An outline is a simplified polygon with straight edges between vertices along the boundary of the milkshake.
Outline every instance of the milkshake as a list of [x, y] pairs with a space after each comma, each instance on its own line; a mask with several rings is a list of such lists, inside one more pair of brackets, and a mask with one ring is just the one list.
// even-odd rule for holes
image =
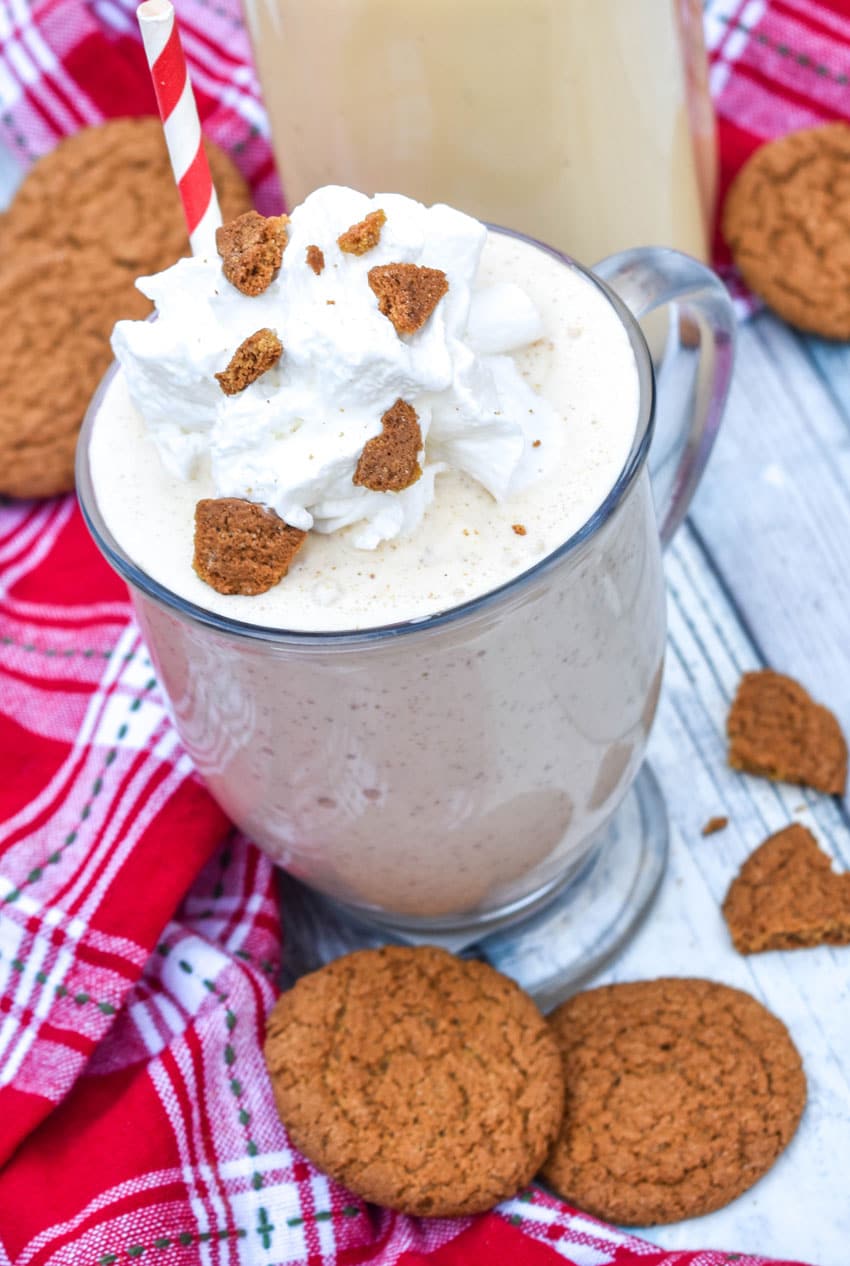
[[[425, 208], [404, 197], [320, 189], [292, 214], [279, 270], [262, 294], [242, 295], [226, 280], [220, 259], [185, 261], [141, 285], [158, 306], [156, 323], [119, 323], [113, 340], [121, 367], [101, 394], [88, 426], [88, 474], [103, 533], [146, 581], [133, 591], [138, 615], [182, 739], [211, 790], [234, 821], [290, 872], [364, 912], [422, 930], [499, 919], [550, 892], [580, 864], [627, 789], [642, 758], [660, 687], [664, 637], [664, 600], [657, 527], [639, 443], [647, 390], [622, 316], [602, 288], [553, 252], [444, 207]], [[262, 593], [218, 593], [192, 567], [195, 505], [224, 498], [261, 504], [305, 538], [283, 579]], [[416, 475], [396, 491], [358, 484], [361, 458], [397, 400], [417, 419]], [[416, 332], [399, 334], [371, 288], [383, 270], [399, 266], [443, 276], [441, 296]], [[273, 366], [230, 396], [215, 381], [234, 349], [260, 328], [273, 331], [283, 351]], [[360, 255], [338, 246], [346, 230], [381, 214], [380, 236]]]

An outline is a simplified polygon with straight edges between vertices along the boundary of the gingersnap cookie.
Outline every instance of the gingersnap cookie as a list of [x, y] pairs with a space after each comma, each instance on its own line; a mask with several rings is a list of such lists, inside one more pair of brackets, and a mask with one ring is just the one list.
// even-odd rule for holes
[[840, 122], [798, 131], [761, 146], [738, 173], [727, 194], [722, 219], [723, 232], [744, 280], [777, 314], [800, 329], [834, 339], [850, 339], [850, 126]]
[[739, 990], [701, 979], [671, 978], [597, 988], [574, 996], [548, 1017], [561, 1050], [566, 1093], [563, 1123], [542, 1175], [560, 1196], [596, 1217], [627, 1225], [655, 1225], [702, 1215], [726, 1205], [764, 1175], [793, 1136], [806, 1100], [806, 1084], [800, 1058], [784, 1025], [751, 996]]
[[[108, 341], [116, 319], [143, 319], [153, 306], [135, 288], [135, 278], [167, 267], [189, 251], [188, 238], [159, 120], [150, 117], [112, 121], [71, 135], [32, 167], [0, 225], [0, 317], [4, 332], [0, 350], [0, 493], [13, 496], [46, 496], [72, 489], [76, 435], [92, 394], [113, 356]], [[224, 215], [235, 216], [250, 206], [249, 190], [231, 162], [216, 146], [206, 146]]]
[[453, 1216], [487, 1210], [529, 1182], [545, 1158], [561, 1119], [563, 1090], [560, 1060], [554, 1038], [532, 1000], [512, 981], [482, 962], [459, 959], [439, 948], [394, 946], [351, 953], [304, 977], [279, 998], [268, 1019], [265, 1055], [278, 1109], [295, 1145], [312, 1161], [363, 1198], [417, 1216]]
[[804, 688], [788, 676], [766, 669], [743, 674], [727, 719], [727, 733], [729, 740], [728, 762], [732, 768], [772, 779], [805, 785], [830, 794], [842, 795], [846, 787], [848, 755], [847, 744], [837, 720], [830, 710], [814, 701]]
[[850, 945], [850, 873], [834, 873], [830, 856], [820, 849], [814, 835], [800, 824], [793, 824], [767, 838], [748, 858], [731, 884], [722, 908], [735, 948], [742, 954], [825, 945]]

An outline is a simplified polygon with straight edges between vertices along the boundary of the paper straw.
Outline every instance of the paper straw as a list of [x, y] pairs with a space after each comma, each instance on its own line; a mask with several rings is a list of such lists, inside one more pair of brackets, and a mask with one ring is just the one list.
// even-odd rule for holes
[[215, 231], [222, 223], [220, 210], [201, 136], [200, 122], [180, 40], [173, 5], [167, 0], [144, 0], [136, 10], [171, 163], [181, 199], [193, 255], [215, 255]]

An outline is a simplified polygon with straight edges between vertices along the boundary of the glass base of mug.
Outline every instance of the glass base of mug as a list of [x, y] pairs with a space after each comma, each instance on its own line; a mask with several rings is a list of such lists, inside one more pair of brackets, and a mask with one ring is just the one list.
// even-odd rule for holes
[[621, 950], [647, 913], [664, 873], [668, 852], [668, 829], [666, 807], [651, 767], [646, 762], [595, 848], [579, 867], [516, 912], [504, 912], [502, 924], [491, 931], [480, 928], [422, 933], [372, 921], [285, 875], [282, 887], [284, 930], [283, 987], [289, 987], [298, 977], [349, 951], [391, 943], [435, 943], [468, 957], [480, 957], [519, 982], [545, 1011], [556, 1005]]

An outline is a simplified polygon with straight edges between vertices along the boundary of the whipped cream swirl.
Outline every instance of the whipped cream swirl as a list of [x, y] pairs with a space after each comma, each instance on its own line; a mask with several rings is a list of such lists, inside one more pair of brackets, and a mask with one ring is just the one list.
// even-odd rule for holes
[[[111, 339], [133, 398], [166, 467], [181, 479], [192, 479], [207, 465], [217, 496], [242, 498], [267, 505], [293, 527], [329, 533], [354, 525], [352, 543], [366, 549], [415, 529], [434, 496], [435, 478], [449, 467], [464, 472], [502, 500], [535, 478], [541, 462], [530, 446], [538, 438], [554, 459], [558, 429], [552, 408], [526, 384], [509, 354], [541, 337], [544, 328], [533, 303], [517, 284], [476, 286], [476, 274], [488, 231], [480, 222], [445, 205], [425, 206], [397, 194], [366, 195], [331, 185], [313, 193], [291, 215], [280, 273], [260, 296], [245, 296], [225, 280], [219, 257], [184, 259], [158, 275], [138, 279], [138, 288], [156, 304], [156, 321], [119, 321]], [[420, 479], [400, 492], [374, 491], [351, 482], [365, 443], [380, 433], [382, 416], [400, 398], [416, 409], [423, 440]], [[423, 328], [402, 338], [379, 308], [366, 277], [372, 266], [391, 263], [412, 263], [444, 270], [450, 287]], [[279, 362], [237, 395], [225, 396], [214, 376], [249, 335], [264, 327], [275, 330], [285, 349]], [[387, 214], [378, 245], [360, 257], [340, 251], [337, 236], [378, 208]], [[311, 244], [323, 250], [325, 267], [317, 276], [305, 260]]]

